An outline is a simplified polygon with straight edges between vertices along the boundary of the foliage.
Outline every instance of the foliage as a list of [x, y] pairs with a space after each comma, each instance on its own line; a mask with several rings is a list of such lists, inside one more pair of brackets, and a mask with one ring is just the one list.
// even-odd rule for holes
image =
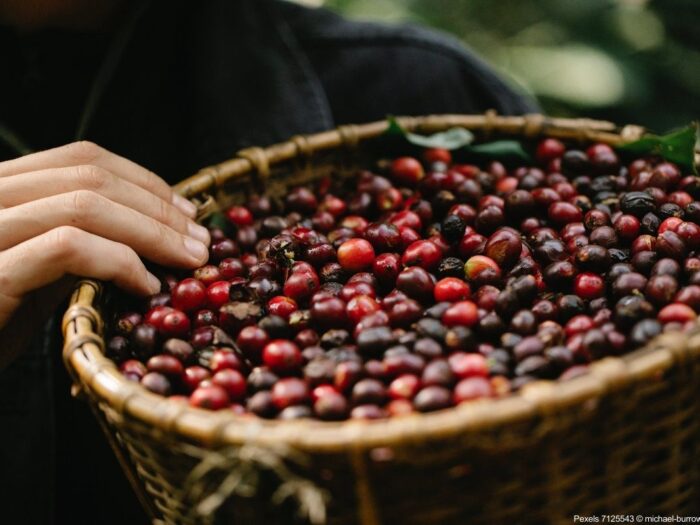
[[546, 112], [562, 116], [584, 115], [624, 123], [638, 123], [654, 130], [665, 130], [697, 118], [700, 114], [700, 69], [693, 65], [700, 63], [700, 33], [696, 29], [700, 20], [700, 2], [690, 0], [501, 0], [325, 0], [327, 6], [350, 15], [396, 22], [403, 21], [426, 24], [453, 34], [475, 50], [515, 83], [536, 96]]

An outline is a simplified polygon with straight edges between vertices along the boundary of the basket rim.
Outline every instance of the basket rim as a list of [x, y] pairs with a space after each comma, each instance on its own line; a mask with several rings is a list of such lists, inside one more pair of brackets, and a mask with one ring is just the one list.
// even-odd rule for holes
[[[592, 409], [607, 392], [623, 389], [637, 382], [656, 378], [675, 365], [688, 360], [693, 349], [700, 349], [700, 331], [661, 334], [644, 347], [619, 357], [607, 357], [591, 364], [586, 374], [567, 381], [541, 380], [525, 385], [520, 391], [501, 398], [479, 400], [436, 412], [395, 417], [371, 421], [350, 420], [339, 422], [308, 420], [278, 421], [237, 415], [230, 411], [207, 411], [151, 393], [140, 385], [128, 380], [118, 371], [116, 364], [103, 355], [102, 320], [97, 307], [103, 284], [92, 280], [82, 280], [76, 285], [68, 308], [63, 318], [64, 360], [76, 387], [99, 404], [106, 405], [119, 417], [133, 419], [162, 432], [176, 434], [182, 438], [212, 447], [249, 443], [282, 444], [300, 449], [327, 453], [425, 442], [432, 439], [454, 437], [464, 433], [556, 415], [568, 408]], [[519, 117], [500, 117], [489, 111], [486, 115], [437, 115], [397, 118], [401, 125], [410, 130], [440, 130], [458, 125], [483, 131], [521, 134], [529, 138], [543, 135], [616, 144], [638, 138], [644, 130], [633, 125], [621, 129], [608, 122], [579, 119], [552, 119], [538, 114]], [[265, 171], [269, 166], [315, 151], [351, 144], [380, 135], [386, 129], [387, 121], [384, 120], [301, 137], [263, 149], [255, 148], [244, 151], [236, 158], [202, 170], [175, 187], [185, 197], [193, 197], [236, 176], [250, 174], [252, 170]]]

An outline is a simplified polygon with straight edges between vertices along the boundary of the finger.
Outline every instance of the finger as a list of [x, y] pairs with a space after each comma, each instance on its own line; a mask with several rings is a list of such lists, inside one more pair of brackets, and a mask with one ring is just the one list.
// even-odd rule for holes
[[131, 182], [116, 176], [106, 169], [92, 165], [81, 165], [64, 168], [58, 168], [24, 173], [0, 178], [0, 206], [7, 208], [50, 196], [84, 189], [93, 191], [111, 200], [132, 208], [165, 224], [177, 231], [209, 244], [209, 234], [207, 230], [182, 214], [176, 207]]
[[190, 217], [194, 217], [196, 213], [196, 208], [192, 203], [173, 192], [166, 182], [149, 170], [125, 158], [115, 154], [89, 141], [80, 141], [67, 145], [17, 158], [0, 164], [0, 177], [4, 177], [33, 171], [82, 165], [95, 165], [105, 169], [124, 179], [129, 181], [173, 204]]
[[64, 226], [49, 231], [0, 253], [0, 294], [5, 301], [20, 300], [28, 293], [58, 280], [65, 275], [72, 275], [110, 281], [130, 292], [142, 295], [157, 293], [160, 289], [160, 283], [156, 277], [149, 273], [134, 250], [123, 244], [91, 234], [74, 227]]
[[199, 266], [206, 261], [208, 254], [207, 248], [202, 242], [181, 234], [169, 227], [128, 207], [114, 202], [96, 193], [86, 190], [79, 190], [27, 203], [0, 211], [0, 249], [7, 249], [60, 226], [73, 226], [90, 233], [130, 246], [142, 256], [160, 264], [190, 268]]

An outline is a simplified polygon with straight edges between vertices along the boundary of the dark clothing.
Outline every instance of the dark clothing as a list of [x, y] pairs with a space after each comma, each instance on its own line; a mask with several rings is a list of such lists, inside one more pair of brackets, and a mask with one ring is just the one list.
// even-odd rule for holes
[[[36, 150], [74, 141], [79, 122], [83, 122], [84, 137], [153, 170], [173, 183], [202, 167], [231, 157], [241, 147], [274, 143], [297, 133], [313, 133], [345, 123], [379, 120], [388, 114], [473, 113], [492, 108], [507, 114], [531, 111], [535, 105], [507, 87], [497, 76], [453, 39], [422, 29], [350, 22], [326, 10], [310, 9], [275, 0], [217, 0], [194, 2], [156, 0], [141, 12], [111, 75], [99, 70], [105, 56], [116, 49], [106, 36], [51, 33], [26, 39], [0, 27], [0, 124], [13, 130]], [[47, 337], [0, 374], [0, 506], [3, 524], [134, 524], [147, 522], [85, 404], [69, 398], [69, 382], [61, 363], [57, 327], [52, 326]], [[107, 79], [107, 89], [102, 93], [90, 86], [96, 73]], [[0, 140], [0, 161], [18, 155]], [[95, 101], [86, 113], [85, 98]]]

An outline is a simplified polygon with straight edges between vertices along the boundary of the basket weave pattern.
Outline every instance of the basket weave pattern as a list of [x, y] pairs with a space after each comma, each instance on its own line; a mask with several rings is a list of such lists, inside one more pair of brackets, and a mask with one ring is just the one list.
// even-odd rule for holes
[[[256, 448], [236, 464], [242, 473], [252, 461], [253, 467], [289, 463], [285, 452], [300, 453], [307, 463], [290, 469], [291, 483], [312, 522], [324, 521], [317, 497], [301, 480], [309, 479], [328, 496], [327, 522], [345, 524], [571, 523], [573, 515], [616, 513], [692, 514], [700, 509], [700, 328], [688, 334], [663, 334], [646, 347], [619, 358], [609, 357], [590, 365], [590, 373], [564, 383], [544, 381], [528, 384], [517, 394], [503, 399], [472, 402], [441, 412], [369, 422], [268, 421], [200, 410], [159, 397], [126, 380], [103, 354], [101, 283], [80, 281], [63, 320], [65, 362], [74, 379], [75, 392], [88, 400], [153, 523], [176, 524], [214, 523], [213, 517], [194, 512], [201, 498], [192, 498], [191, 474], [207, 457], [231, 466], [229, 454]], [[274, 194], [326, 174], [351, 173], [363, 151], [363, 145], [387, 129], [384, 121], [301, 137], [266, 149], [249, 148], [230, 161], [206, 169], [176, 186], [180, 193], [198, 203], [202, 218], [219, 207], [243, 200], [251, 187], [262, 187]], [[481, 137], [500, 136], [531, 138], [547, 135], [569, 140], [618, 143], [638, 137], [642, 129], [630, 126], [621, 130], [607, 122], [545, 118], [541, 116], [501, 117], [489, 112], [485, 115], [452, 115], [397, 119], [406, 130], [431, 133], [462, 125]], [[270, 506], [261, 490], [257, 497], [237, 498], [231, 512], [237, 523], [292, 523], [293, 515], [265, 516]], [[217, 491], [227, 468], [209, 471], [197, 480], [199, 494]]]

